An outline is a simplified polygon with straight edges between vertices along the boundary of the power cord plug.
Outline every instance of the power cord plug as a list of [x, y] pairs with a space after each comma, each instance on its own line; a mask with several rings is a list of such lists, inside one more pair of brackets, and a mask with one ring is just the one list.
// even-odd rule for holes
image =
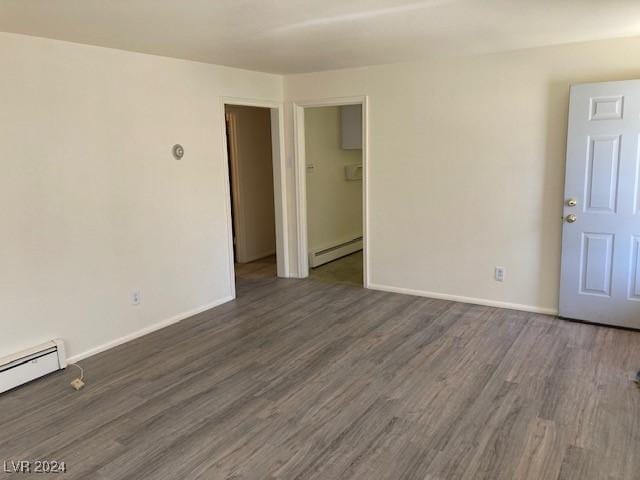
[[75, 389], [77, 391], [81, 389], [85, 386], [85, 382], [83, 381], [84, 377], [84, 369], [80, 366], [76, 364], [68, 364], [74, 366], [80, 370], [80, 377], [75, 379], [71, 382], [70, 383], [71, 387]]

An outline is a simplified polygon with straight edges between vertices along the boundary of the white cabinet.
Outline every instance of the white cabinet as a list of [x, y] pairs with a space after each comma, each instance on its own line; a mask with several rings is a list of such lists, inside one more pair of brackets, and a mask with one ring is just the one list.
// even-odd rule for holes
[[340, 107], [341, 117], [341, 145], [342, 149], [350, 150], [355, 149], [362, 149], [362, 106], [359, 104], [355, 105], [346, 105]]

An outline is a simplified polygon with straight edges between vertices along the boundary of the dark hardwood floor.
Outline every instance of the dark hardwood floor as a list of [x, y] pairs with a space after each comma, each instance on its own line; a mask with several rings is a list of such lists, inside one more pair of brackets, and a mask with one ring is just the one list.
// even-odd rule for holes
[[[31, 476], [35, 478], [82, 479], [417, 479], [424, 480], [509, 479], [616, 480], [640, 478], [640, 392], [629, 379], [640, 366], [640, 333], [568, 322], [540, 315], [381, 292], [308, 280], [238, 279], [237, 300], [81, 362], [87, 372], [87, 387], [78, 393], [68, 386], [76, 371], [60, 372], [0, 396], [0, 467], [3, 460], [50, 459], [66, 461], [67, 474]], [[14, 479], [28, 476], [0, 474]]]

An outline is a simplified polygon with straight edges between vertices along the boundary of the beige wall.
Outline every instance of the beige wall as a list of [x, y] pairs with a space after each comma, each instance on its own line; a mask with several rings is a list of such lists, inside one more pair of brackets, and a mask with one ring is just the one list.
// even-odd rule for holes
[[[458, 59], [371, 67], [285, 77], [285, 97], [291, 101], [362, 95], [369, 96], [369, 211], [370, 281], [374, 287], [488, 303], [549, 311], [557, 310], [566, 132], [569, 86], [574, 83], [640, 78], [640, 38], [588, 43]], [[507, 267], [506, 281], [500, 284], [492, 279], [495, 265]]]
[[[190, 62], [10, 34], [0, 34], [0, 142], [3, 152], [0, 193], [3, 239], [0, 251], [0, 320], [3, 333], [0, 356], [54, 337], [65, 338], [72, 356], [91, 352], [228, 299], [232, 290], [229, 267], [222, 96], [276, 100], [283, 97], [282, 77]], [[572, 83], [640, 78], [640, 39], [623, 39], [443, 61], [382, 66], [285, 77], [287, 100], [368, 95], [370, 144], [369, 201], [370, 280], [374, 287], [553, 311], [557, 301], [568, 90]], [[292, 111], [287, 110], [287, 174], [293, 190]], [[170, 147], [179, 142], [185, 146], [186, 157], [180, 162], [171, 158]], [[493, 282], [493, 265], [507, 266], [506, 283]], [[292, 189], [287, 206], [291, 228], [296, 214]], [[142, 305], [131, 306], [131, 291], [141, 290]], [[290, 250], [295, 253], [295, 229], [290, 229]]]
[[348, 164], [360, 164], [362, 159], [362, 150], [345, 150], [341, 148], [340, 107], [319, 107], [305, 109], [305, 155], [307, 165], [313, 165], [313, 169], [307, 169], [307, 178], [308, 242], [310, 251], [325, 249], [353, 239], [362, 235], [362, 181], [346, 181], [344, 167]]
[[275, 254], [276, 250], [273, 169], [271, 135], [271, 114], [269, 109], [243, 106], [229, 106], [225, 107], [231, 124], [230, 149], [232, 160], [231, 170], [234, 212], [234, 220], [236, 243], [235, 248], [236, 260], [241, 264]]
[[[65, 338], [72, 356], [104, 346], [230, 298], [231, 290], [229, 266], [223, 117], [221, 96], [280, 100], [282, 92], [282, 77], [178, 60], [10, 34], [0, 34], [0, 144], [3, 148], [0, 188], [2, 239], [0, 250], [0, 356], [55, 337]], [[173, 160], [171, 146], [181, 142], [186, 151], [183, 161]], [[141, 290], [142, 304], [132, 307], [130, 297], [132, 290]]]

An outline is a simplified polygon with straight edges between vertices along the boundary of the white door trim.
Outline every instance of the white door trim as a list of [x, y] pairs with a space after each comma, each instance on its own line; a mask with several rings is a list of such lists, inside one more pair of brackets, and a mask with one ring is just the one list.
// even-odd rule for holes
[[276, 241], [277, 275], [281, 277], [291, 277], [288, 241], [287, 203], [286, 180], [286, 167], [284, 127], [284, 107], [282, 102], [234, 97], [220, 97], [220, 116], [222, 120], [222, 145], [224, 162], [225, 190], [225, 203], [227, 222], [228, 240], [229, 276], [231, 295], [235, 299], [235, 275], [231, 201], [229, 162], [227, 145], [225, 105], [261, 107], [271, 109], [271, 118], [274, 190], [274, 204], [276, 228]]
[[306, 165], [305, 150], [304, 109], [312, 107], [337, 106], [362, 104], [362, 147], [363, 181], [362, 195], [363, 203], [363, 280], [364, 288], [368, 288], [370, 283], [369, 276], [370, 269], [369, 256], [369, 246], [368, 183], [369, 162], [368, 101], [368, 95], [360, 96], [301, 100], [293, 102], [293, 117], [295, 165], [296, 200], [297, 246], [297, 260], [298, 276], [303, 279], [309, 275], [308, 252], [307, 202], [306, 193]]

